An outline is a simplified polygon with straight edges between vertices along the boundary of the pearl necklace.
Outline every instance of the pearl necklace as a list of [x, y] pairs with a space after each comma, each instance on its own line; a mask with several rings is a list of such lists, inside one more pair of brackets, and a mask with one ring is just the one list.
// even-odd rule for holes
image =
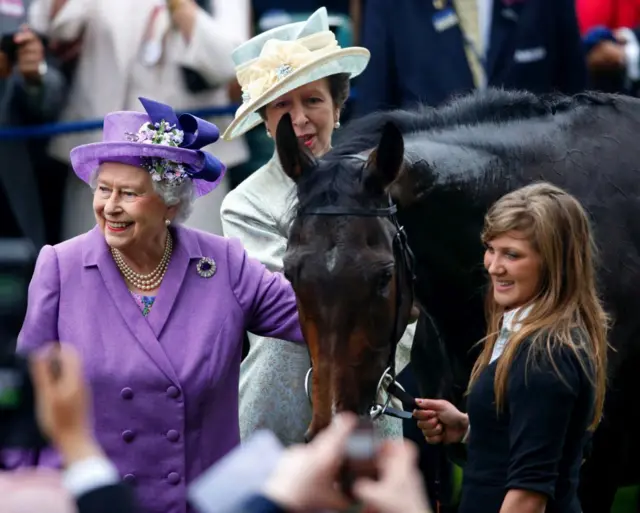
[[156, 289], [161, 283], [166, 273], [172, 252], [172, 239], [171, 235], [168, 231], [164, 252], [161, 260], [157, 267], [149, 274], [140, 274], [134, 271], [124, 260], [119, 250], [112, 247], [111, 252], [115, 262], [125, 280], [138, 289], [147, 291]]

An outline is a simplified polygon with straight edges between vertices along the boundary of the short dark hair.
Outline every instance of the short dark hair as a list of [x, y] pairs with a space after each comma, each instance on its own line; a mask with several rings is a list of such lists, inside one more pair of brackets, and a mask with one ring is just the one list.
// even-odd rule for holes
[[[328, 80], [330, 93], [333, 103], [341, 109], [343, 108], [350, 94], [350, 73], [339, 73], [337, 74], [329, 75], [326, 79]], [[262, 119], [266, 121], [266, 112], [267, 106], [264, 106], [258, 110], [258, 112]]]

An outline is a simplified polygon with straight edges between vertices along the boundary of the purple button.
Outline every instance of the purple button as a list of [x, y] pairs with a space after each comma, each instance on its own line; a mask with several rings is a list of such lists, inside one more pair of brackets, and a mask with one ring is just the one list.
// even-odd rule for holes
[[167, 432], [167, 439], [172, 442], [176, 442], [179, 440], [180, 436], [179, 432], [175, 430], [172, 429]]
[[125, 430], [122, 434], [122, 438], [125, 442], [129, 443], [133, 441], [135, 437], [135, 433], [133, 431], [129, 430]]
[[169, 386], [166, 391], [167, 395], [171, 398], [175, 398], [179, 397], [180, 393], [180, 392], [178, 388], [174, 386]]
[[121, 397], [126, 400], [130, 400], [132, 399], [134, 395], [132, 389], [127, 387], [126, 387], [121, 390]]
[[179, 475], [175, 472], [170, 472], [167, 477], [170, 484], [175, 485], [177, 485], [180, 481], [181, 480]]
[[123, 476], [123, 480], [128, 483], [131, 484], [135, 483], [135, 481], [136, 479], [134, 474], [127, 474]]

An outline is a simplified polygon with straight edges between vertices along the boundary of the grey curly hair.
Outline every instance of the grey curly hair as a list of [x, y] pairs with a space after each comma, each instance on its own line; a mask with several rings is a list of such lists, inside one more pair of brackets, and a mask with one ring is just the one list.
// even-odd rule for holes
[[[193, 182], [189, 179], [178, 185], [170, 185], [165, 182], [160, 182], [152, 181], [154, 190], [168, 207], [177, 205], [177, 211], [172, 223], [181, 223], [187, 220], [193, 211], [193, 206], [195, 199], [195, 192]], [[97, 187], [97, 181], [100, 171], [100, 166], [93, 171], [89, 183], [94, 192]]]

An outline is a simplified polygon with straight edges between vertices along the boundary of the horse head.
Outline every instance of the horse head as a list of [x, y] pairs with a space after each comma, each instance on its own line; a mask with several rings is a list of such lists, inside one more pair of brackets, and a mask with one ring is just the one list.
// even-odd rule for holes
[[393, 375], [396, 346], [413, 314], [412, 257], [403, 232], [395, 217], [395, 208], [389, 190], [404, 165], [404, 146], [402, 134], [391, 122], [385, 126], [378, 145], [367, 155], [359, 154], [346, 157], [329, 154], [318, 160], [297, 140], [289, 115], [284, 115], [278, 126], [276, 136], [277, 152], [284, 171], [297, 185], [297, 203], [293, 217], [284, 262], [284, 272], [296, 292], [302, 329], [309, 348], [312, 368], [311, 393], [313, 417], [306, 436], [309, 440], [329, 424], [333, 415], [341, 410], [369, 415], [384, 376]]

